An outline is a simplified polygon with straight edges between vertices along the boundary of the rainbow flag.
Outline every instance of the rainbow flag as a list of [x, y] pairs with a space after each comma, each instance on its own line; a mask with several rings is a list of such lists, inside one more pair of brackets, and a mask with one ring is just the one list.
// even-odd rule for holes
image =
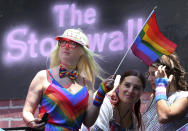
[[157, 24], [156, 17], [154, 11], [153, 12], [151, 16], [148, 20], [144, 27], [143, 27], [141, 31], [134, 42], [131, 48], [134, 55], [141, 59], [146, 64], [149, 66], [150, 65], [154, 62], [160, 57], [165, 54], [166, 55], [172, 54], [175, 50], [177, 46], [176, 44], [169, 40], [161, 33]]

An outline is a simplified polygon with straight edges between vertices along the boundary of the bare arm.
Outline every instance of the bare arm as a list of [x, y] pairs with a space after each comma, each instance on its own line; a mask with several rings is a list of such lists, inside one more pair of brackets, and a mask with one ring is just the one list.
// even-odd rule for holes
[[185, 116], [185, 115], [188, 111], [188, 98], [181, 98], [177, 100], [170, 106], [168, 106], [167, 102], [164, 100], [159, 100], [157, 103], [157, 107], [158, 119], [160, 123], [167, 123], [176, 119], [178, 119], [184, 116]]
[[100, 110], [101, 109], [93, 105], [93, 98], [94, 90], [93, 89], [95, 88], [93, 88], [93, 84], [89, 82], [87, 82], [87, 86], [90, 87], [92, 87], [92, 88], [89, 88], [89, 101], [88, 108], [86, 114], [86, 116], [83, 122], [85, 126], [89, 127], [93, 125], [95, 122], [98, 116]]
[[[157, 102], [157, 107], [158, 119], [159, 123], [167, 123], [176, 119], [178, 119], [184, 116], [188, 111], [188, 97], [184, 98], [181, 98], [177, 99], [174, 103], [169, 106], [167, 103], [167, 101], [163, 99], [159, 99]], [[168, 83], [172, 82], [173, 78], [173, 75], [170, 75], [168, 78], [165, 70], [166, 66], [161, 66], [163, 65], [159, 66], [157, 71], [155, 73], [156, 78], [161, 78], [155, 80], [156, 84], [156, 97], [160, 98], [157, 95], [159, 94], [163, 96], [166, 94], [166, 90], [168, 89], [170, 84]], [[165, 80], [162, 80], [163, 79]], [[160, 81], [162, 82], [159, 82]]]
[[23, 110], [23, 117], [24, 121], [28, 124], [29, 123], [30, 125], [30, 122], [35, 120], [34, 115], [35, 111], [38, 106], [39, 102], [40, 102], [43, 91], [43, 86], [44, 80], [46, 77], [46, 71], [44, 70], [39, 72], [38, 72], [32, 81], [29, 88], [25, 103]]
[[[84, 122], [83, 122], [86, 127], [90, 127], [94, 124], [98, 117], [100, 109], [100, 106], [97, 106], [93, 104], [93, 91], [91, 96], [90, 94], [90, 97], [89, 106], [87, 110], [86, 115]], [[107, 91], [109, 91], [113, 88], [114, 80], [111, 76], [111, 79], [110, 77], [104, 81], [104, 82], [106, 86], [104, 87], [106, 87], [110, 90]]]

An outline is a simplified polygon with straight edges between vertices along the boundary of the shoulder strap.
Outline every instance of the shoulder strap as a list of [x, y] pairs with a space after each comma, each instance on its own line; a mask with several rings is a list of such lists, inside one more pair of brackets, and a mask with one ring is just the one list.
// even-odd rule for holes
[[47, 74], [47, 79], [51, 84], [51, 82], [54, 78], [52, 74], [52, 69], [47, 70], [49, 69], [46, 70]]

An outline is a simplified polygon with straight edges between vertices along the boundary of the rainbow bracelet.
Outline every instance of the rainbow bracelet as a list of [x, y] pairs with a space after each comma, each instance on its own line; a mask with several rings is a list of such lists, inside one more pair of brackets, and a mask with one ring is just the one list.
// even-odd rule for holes
[[104, 82], [102, 82], [99, 86], [98, 90], [95, 97], [93, 101], [93, 105], [98, 106], [96, 107], [100, 107], [101, 106], [106, 93], [110, 90], [106, 87]]

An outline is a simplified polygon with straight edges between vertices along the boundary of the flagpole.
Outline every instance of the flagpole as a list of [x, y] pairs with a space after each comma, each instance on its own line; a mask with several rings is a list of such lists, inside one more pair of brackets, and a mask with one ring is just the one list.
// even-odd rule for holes
[[116, 74], [119, 68], [124, 60], [128, 53], [135, 41], [138, 36], [147, 22], [148, 22], [149, 18], [150, 18], [157, 7], [158, 6], [155, 6], [150, 14], [144, 23], [142, 27], [137, 35], [131, 45], [125, 53], [122, 59], [119, 64], [114, 73], [114, 76]]

